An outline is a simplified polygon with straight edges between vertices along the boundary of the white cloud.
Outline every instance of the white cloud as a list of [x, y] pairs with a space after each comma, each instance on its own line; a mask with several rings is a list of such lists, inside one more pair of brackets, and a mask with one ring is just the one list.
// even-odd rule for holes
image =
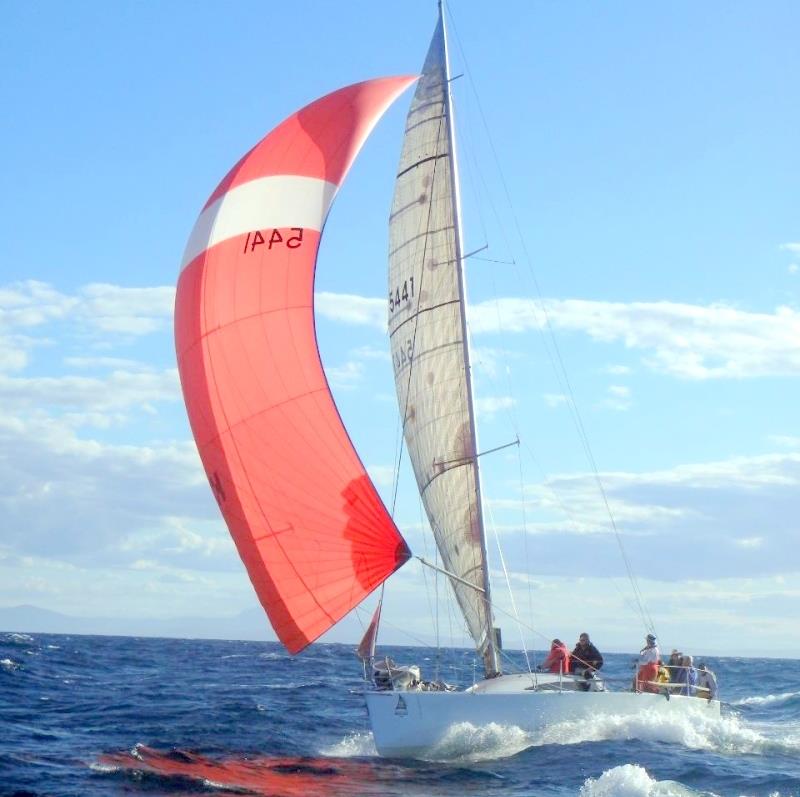
[[180, 397], [180, 387], [176, 368], [159, 372], [141, 372], [115, 371], [103, 378], [78, 376], [44, 377], [10, 377], [0, 374], [0, 398], [6, 410], [53, 408], [77, 408], [84, 412], [101, 412], [135, 406], [144, 407], [150, 402], [165, 401], [177, 401]]
[[10, 372], [23, 370], [29, 364], [29, 351], [36, 344], [30, 337], [15, 335], [11, 336], [7, 335], [0, 335], [0, 371]]
[[626, 411], [630, 409], [632, 405], [630, 389], [626, 386], [612, 385], [607, 388], [607, 397], [601, 402], [601, 406], [617, 411]]
[[780, 249], [783, 251], [787, 251], [795, 255], [800, 255], [800, 242], [789, 242], [780, 245]]
[[[579, 300], [547, 300], [543, 303], [514, 298], [499, 300], [504, 331], [524, 332], [538, 327], [537, 319], [545, 306], [552, 326], [556, 329], [585, 332], [595, 340], [607, 343], [620, 342], [630, 349], [639, 349], [646, 353], [644, 363], [654, 370], [687, 379], [736, 378], [800, 373], [800, 313], [788, 307], [779, 307], [772, 313], [753, 313], [722, 305], [701, 306], [667, 302], [649, 302], [620, 303]], [[479, 333], [495, 333], [500, 331], [497, 322], [497, 302], [472, 305], [470, 313], [472, 329]]]
[[362, 362], [354, 361], [348, 361], [340, 366], [329, 366], [325, 368], [326, 375], [331, 385], [336, 388], [347, 390], [354, 389], [362, 382], [364, 373], [364, 367]]
[[3, 516], [3, 543], [17, 555], [48, 556], [74, 562], [84, 558], [99, 566], [105, 563], [123, 563], [145, 558], [163, 562], [172, 559], [183, 561], [183, 566], [225, 568], [227, 559], [218, 555], [229, 543], [193, 443], [163, 441], [156, 445], [117, 445], [79, 438], [69, 423], [40, 413], [28, 418], [1, 416], [0, 423], [0, 505]]
[[793, 275], [799, 272], [800, 270], [800, 265], [796, 263], [793, 263], [788, 266], [787, 270], [789, 274]]
[[92, 369], [118, 369], [132, 371], [150, 371], [153, 369], [148, 364], [127, 358], [94, 356], [96, 357], [74, 356], [69, 357], [65, 357], [63, 361], [65, 365], [74, 368], [91, 370]]
[[800, 448], [800, 437], [785, 435], [770, 435], [768, 439], [774, 444], [784, 448]]
[[175, 289], [169, 286], [138, 288], [129, 288], [100, 283], [84, 285], [73, 296], [60, 293], [47, 283], [29, 280], [12, 284], [0, 289], [0, 329], [32, 328], [50, 323], [72, 319], [99, 333], [122, 333], [128, 335], [142, 335], [166, 328], [173, 312]]
[[568, 403], [568, 397], [564, 394], [556, 394], [548, 393], [543, 395], [543, 398], [548, 407], [555, 408]]
[[750, 537], [746, 538], [733, 539], [732, 543], [740, 548], [753, 549], [762, 547], [764, 543], [764, 539], [761, 537]]
[[172, 317], [175, 297], [175, 288], [167, 286], [140, 288], [128, 288], [107, 284], [98, 283], [85, 286], [79, 292], [79, 314], [98, 330], [131, 335], [143, 335], [165, 328]]
[[510, 361], [520, 359], [520, 354], [511, 350], [484, 346], [472, 346], [471, 351], [472, 364], [485, 373], [491, 379], [496, 379], [501, 371], [508, 371]]
[[80, 302], [76, 297], [70, 297], [58, 292], [46, 283], [32, 280], [10, 284], [0, 289], [0, 329], [27, 328], [39, 326], [49, 321], [65, 318]]
[[[636, 573], [671, 580], [800, 573], [800, 520], [800, 454], [783, 453], [688, 464], [665, 470], [640, 473], [601, 472], [600, 476], [605, 494]], [[590, 567], [593, 573], [625, 575], [605, 503], [593, 473], [555, 476], [525, 489], [526, 532], [539, 536], [534, 574], [560, 575]], [[518, 562], [523, 540], [519, 499], [492, 501], [495, 517], [501, 517], [504, 546], [510, 559]]]
[[367, 470], [371, 478], [375, 484], [386, 487], [391, 486], [394, 482], [395, 469], [391, 466], [381, 465], [368, 465]]
[[[473, 305], [469, 307], [470, 328], [474, 334], [520, 333], [538, 329], [544, 308], [554, 329], [587, 333], [592, 339], [606, 343], [618, 343], [644, 353], [643, 363], [653, 370], [684, 379], [742, 378], [800, 373], [800, 348], [795, 344], [800, 337], [800, 313], [789, 307], [779, 307], [772, 313], [749, 312], [721, 304], [697, 305], [669, 302], [645, 302], [619, 303], [572, 299], [536, 301], [519, 298], [507, 298]], [[325, 292], [317, 294], [316, 309], [321, 317], [345, 323], [366, 325], [385, 330], [385, 301], [381, 299]], [[503, 324], [497, 321], [499, 311]]]
[[380, 348], [368, 345], [362, 346], [352, 350], [350, 353], [355, 359], [362, 360], [376, 360], [390, 362], [391, 360], [387, 343], [387, 346]]
[[317, 292], [315, 296], [315, 311], [318, 316], [334, 321], [357, 325], [368, 325], [385, 332], [387, 323], [387, 305], [384, 299], [369, 298], [356, 295], [325, 292]]
[[512, 408], [516, 403], [514, 398], [507, 396], [486, 396], [477, 398], [475, 402], [475, 406], [477, 413], [487, 419], [492, 417], [498, 412]]

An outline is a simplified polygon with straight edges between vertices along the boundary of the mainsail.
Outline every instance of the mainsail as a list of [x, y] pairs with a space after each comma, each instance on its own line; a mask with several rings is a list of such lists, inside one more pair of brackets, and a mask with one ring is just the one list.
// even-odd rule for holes
[[493, 632], [479, 479], [466, 324], [457, 183], [444, 22], [441, 12], [407, 119], [390, 220], [388, 319], [397, 394], [407, 448], [425, 509], [445, 568], [461, 580], [450, 579], [469, 631], [483, 657], [487, 676], [496, 674], [501, 670]]
[[327, 95], [289, 117], [240, 160], [218, 186], [202, 210], [187, 245], [177, 289], [175, 313], [176, 348], [183, 392], [192, 429], [209, 482], [258, 596], [280, 640], [294, 654], [332, 626], [408, 559], [409, 551], [352, 446], [332, 398], [317, 350], [313, 308], [314, 273], [320, 237], [331, 202], [364, 140], [387, 107], [415, 78], [397, 77], [362, 82]]

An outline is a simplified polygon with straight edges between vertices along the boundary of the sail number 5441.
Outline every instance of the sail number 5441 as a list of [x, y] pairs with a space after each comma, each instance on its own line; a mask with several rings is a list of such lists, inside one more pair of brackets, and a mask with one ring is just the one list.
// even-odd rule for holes
[[304, 228], [290, 228], [291, 235], [282, 234], [279, 230], [273, 228], [272, 230], [256, 231], [248, 233], [243, 250], [245, 254], [254, 252], [257, 246], [266, 245], [269, 251], [275, 246], [284, 246], [290, 249], [294, 249], [300, 247], [303, 241]]
[[404, 281], [402, 285], [390, 290], [388, 294], [390, 312], [394, 312], [395, 310], [399, 309], [402, 303], [414, 298], [414, 277], [410, 277], [409, 279]]

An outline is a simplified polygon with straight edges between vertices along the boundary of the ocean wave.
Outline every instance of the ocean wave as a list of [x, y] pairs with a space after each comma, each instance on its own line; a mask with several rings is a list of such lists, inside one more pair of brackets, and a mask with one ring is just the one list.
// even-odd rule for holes
[[724, 715], [720, 717], [705, 716], [701, 713], [692, 713], [684, 716], [662, 715], [652, 712], [647, 712], [631, 716], [598, 716], [579, 721], [554, 724], [543, 729], [536, 744], [571, 744], [593, 741], [637, 739], [677, 744], [690, 749], [706, 750], [731, 754], [762, 754], [774, 752], [797, 754], [800, 750], [800, 736], [786, 734], [784, 728], [774, 735], [769, 735], [746, 725], [742, 719], [735, 715]]
[[122, 767], [116, 764], [105, 763], [100, 761], [89, 762], [89, 769], [94, 772], [107, 774], [119, 772]]
[[20, 668], [20, 664], [10, 659], [7, 658], [0, 660], [0, 667], [9, 671], [15, 670]]
[[731, 702], [731, 706], [761, 705], [782, 704], [800, 698], [800, 692], [788, 692], [775, 695], [757, 696], [747, 697]]
[[695, 797], [709, 792], [698, 792], [675, 781], [658, 781], [652, 778], [643, 767], [633, 764], [628, 764], [614, 767], [603, 772], [599, 778], [588, 778], [580, 789], [578, 797]]
[[344, 758], [357, 757], [370, 757], [378, 755], [372, 734], [366, 733], [354, 732], [346, 736], [341, 740], [330, 746], [320, 750], [320, 755], [328, 757]]
[[269, 683], [261, 684], [260, 687], [272, 691], [291, 691], [328, 688], [329, 685], [323, 681], [300, 681], [296, 682], [276, 683]]
[[34, 642], [34, 638], [28, 634], [12, 632], [5, 635], [5, 641], [14, 644], [29, 644]]
[[476, 762], [511, 757], [533, 745], [532, 735], [517, 726], [494, 723], [478, 726], [468, 722], [461, 722], [450, 727], [444, 739], [433, 747], [425, 758], [435, 761], [455, 761]]
[[287, 654], [276, 652], [266, 652], [258, 654], [258, 659], [273, 660], [288, 660], [289, 658]]

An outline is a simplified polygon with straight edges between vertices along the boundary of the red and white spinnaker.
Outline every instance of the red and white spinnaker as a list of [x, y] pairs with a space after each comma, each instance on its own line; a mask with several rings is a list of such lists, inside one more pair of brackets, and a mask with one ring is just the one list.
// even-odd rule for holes
[[290, 116], [256, 145], [232, 168], [205, 204], [187, 243], [177, 290], [175, 314], [176, 349], [183, 392], [193, 432], [209, 482], [256, 591], [281, 642], [294, 654], [330, 628], [409, 558], [409, 550], [371, 482], [345, 430], [325, 378], [316, 342], [313, 303], [314, 274], [321, 232], [332, 201], [358, 151], [380, 116], [414, 78], [394, 77], [366, 81], [331, 93]]

